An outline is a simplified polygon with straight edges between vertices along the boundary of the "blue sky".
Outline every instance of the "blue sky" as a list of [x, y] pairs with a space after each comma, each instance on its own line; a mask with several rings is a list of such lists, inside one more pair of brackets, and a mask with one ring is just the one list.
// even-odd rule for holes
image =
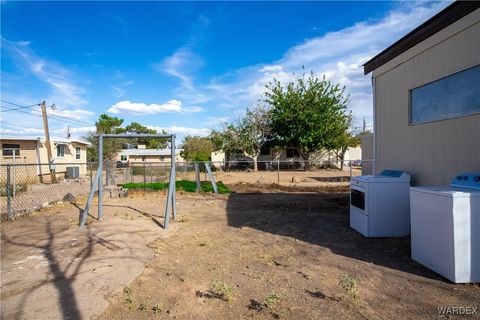
[[[71, 118], [81, 122], [50, 120], [52, 135], [62, 137], [66, 136], [66, 126], [70, 125], [73, 136], [79, 137], [89, 130], [100, 114], [105, 113], [123, 118], [126, 123], [136, 121], [157, 129], [164, 129], [181, 137], [187, 134], [203, 135], [258, 103], [267, 82], [274, 78], [287, 82], [303, 74], [301, 68], [345, 85], [351, 96], [350, 109], [355, 117], [355, 125], [360, 125], [363, 118], [372, 124], [372, 103], [370, 75], [363, 75], [363, 63], [448, 5], [447, 2], [163, 2], [19, 2], [1, 1], [1, 99], [23, 105], [31, 105], [46, 99], [48, 104], [55, 103], [58, 109], [49, 113]], [[27, 114], [13, 111], [2, 112], [0, 134], [5, 135], [42, 135], [41, 117], [29, 114], [39, 111], [27, 109]], [[2, 109], [13, 106], [2, 102]]]

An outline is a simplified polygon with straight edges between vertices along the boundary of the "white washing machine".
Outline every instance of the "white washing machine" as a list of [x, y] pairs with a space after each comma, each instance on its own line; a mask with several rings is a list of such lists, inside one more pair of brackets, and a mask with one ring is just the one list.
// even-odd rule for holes
[[411, 215], [411, 258], [453, 282], [458, 283], [480, 282], [480, 173], [468, 173], [459, 175], [452, 180], [450, 187], [410, 187]]
[[357, 231], [366, 237], [399, 237], [409, 235], [410, 231], [409, 196], [410, 176], [403, 171], [393, 170], [384, 170], [378, 175], [369, 175], [353, 177], [350, 184], [350, 226]]

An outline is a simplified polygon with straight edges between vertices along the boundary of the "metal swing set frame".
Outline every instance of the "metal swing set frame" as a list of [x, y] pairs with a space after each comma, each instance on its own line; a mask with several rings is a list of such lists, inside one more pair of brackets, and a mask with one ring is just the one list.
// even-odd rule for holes
[[177, 216], [176, 211], [176, 175], [175, 152], [175, 134], [99, 134], [94, 136], [98, 138], [98, 165], [96, 174], [92, 184], [91, 188], [85, 208], [82, 213], [80, 219], [80, 229], [85, 226], [95, 192], [98, 188], [98, 220], [103, 220], [103, 140], [107, 138], [120, 138], [124, 139], [147, 138], [166, 138], [170, 139], [171, 151], [171, 167], [168, 191], [164, 217], [164, 229], [168, 228], [170, 220], [170, 213], [173, 213], [173, 219], [175, 220]]

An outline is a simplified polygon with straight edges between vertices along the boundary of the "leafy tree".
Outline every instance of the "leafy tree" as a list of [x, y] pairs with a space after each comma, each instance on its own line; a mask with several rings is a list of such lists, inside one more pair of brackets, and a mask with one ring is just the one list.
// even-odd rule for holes
[[208, 138], [213, 142], [214, 151], [220, 151], [224, 152], [227, 160], [229, 160], [231, 154], [243, 153], [240, 147], [239, 138], [239, 132], [238, 127], [231, 123], [225, 123], [221, 131], [212, 130]]
[[208, 138], [195, 137], [191, 136], [185, 136], [183, 144], [183, 149], [180, 154], [185, 160], [190, 161], [209, 161], [211, 158], [211, 153], [213, 152], [214, 148], [212, 141]]
[[344, 160], [346, 151], [351, 147], [353, 148], [358, 146], [360, 143], [360, 141], [357, 135], [355, 135], [348, 131], [345, 131], [345, 132], [336, 137], [335, 141], [336, 147], [333, 151], [338, 159], [341, 161], [340, 165], [340, 169], [343, 170]]
[[[106, 114], [101, 114], [98, 120], [95, 124], [96, 128], [96, 132], [94, 133], [90, 132], [83, 138], [92, 144], [88, 149], [88, 156], [90, 160], [98, 161], [98, 138], [94, 137], [95, 134], [114, 134], [125, 133], [125, 129], [121, 127], [124, 121], [124, 120], [117, 117], [113, 117]], [[122, 148], [125, 142], [124, 140], [120, 139], [104, 139], [103, 144], [103, 156], [105, 160], [115, 161], [114, 160], [117, 154]]]
[[[122, 148], [125, 143], [125, 139], [103, 139], [103, 155], [106, 166], [106, 176], [107, 184], [115, 185], [115, 177], [112, 169], [115, 167], [115, 159], [117, 154]], [[96, 128], [96, 134], [114, 134], [125, 133], [125, 129], [121, 127], [124, 121], [123, 119], [102, 114], [96, 122], [95, 124]], [[88, 141], [92, 144], [88, 150], [88, 154], [89, 158], [98, 161], [98, 138], [94, 136], [94, 133], [89, 132], [85, 138]]]
[[324, 79], [318, 79], [312, 72], [308, 78], [302, 77], [284, 86], [276, 79], [266, 84], [265, 101], [271, 108], [271, 127], [276, 139], [283, 145], [297, 149], [301, 157], [308, 162], [309, 154], [318, 149], [334, 150], [337, 146], [337, 137], [345, 133], [348, 128], [350, 115], [346, 112], [349, 96], [345, 94], [345, 88]]
[[239, 131], [238, 141], [239, 149], [241, 149], [245, 155], [251, 157], [254, 161], [254, 171], [258, 171], [258, 157], [260, 154], [262, 146], [271, 139], [270, 112], [264, 107], [259, 106], [253, 110], [247, 109], [245, 116], [238, 121], [238, 133]]
[[230, 123], [226, 123], [221, 131], [212, 131], [209, 137], [213, 143], [215, 150], [220, 150], [226, 153], [227, 159], [229, 155], [239, 153], [252, 158], [254, 161], [254, 171], [258, 171], [258, 157], [261, 151], [262, 146], [271, 138], [270, 119], [269, 111], [264, 107], [259, 106], [253, 109], [247, 109], [246, 114], [242, 117], [238, 118]]
[[[167, 147], [168, 139], [143, 138], [136, 139], [137, 144], [146, 145], [146, 149], [161, 149]], [[148, 127], [144, 126], [137, 122], [133, 122], [125, 127], [125, 133], [146, 134], [157, 134], [157, 130], [146, 128]], [[161, 133], [166, 134], [165, 129]]]

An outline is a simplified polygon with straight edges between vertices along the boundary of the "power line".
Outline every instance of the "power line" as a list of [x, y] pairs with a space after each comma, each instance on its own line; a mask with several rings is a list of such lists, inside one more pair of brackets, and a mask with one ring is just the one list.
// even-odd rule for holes
[[[93, 124], [92, 123], [88, 123], [83, 121], [59, 115], [53, 114], [51, 114], [47, 116], [50, 119], [59, 121], [63, 121], [65, 120], [74, 123], [79, 123], [84, 125], [93, 126]], [[4, 106], [0, 106], [7, 110], [2, 110], [2, 112], [7, 111], [15, 111], [23, 113], [40, 117], [43, 115], [39, 114], [25, 111], [20, 108], [9, 108]], [[25, 107], [27, 106], [23, 106], [21, 107]], [[31, 105], [30, 108], [32, 107]], [[31, 110], [34, 111], [36, 110]]]
[[[21, 109], [32, 108], [36, 106], [38, 106], [41, 104], [36, 104], [27, 106], [23, 106], [15, 103], [0, 99], [1, 103], [2, 102], [16, 106], [18, 108], [12, 108], [5, 110], [1, 110], [0, 112], [14, 111], [17, 110]], [[5, 106], [4, 108], [6, 108]]]

